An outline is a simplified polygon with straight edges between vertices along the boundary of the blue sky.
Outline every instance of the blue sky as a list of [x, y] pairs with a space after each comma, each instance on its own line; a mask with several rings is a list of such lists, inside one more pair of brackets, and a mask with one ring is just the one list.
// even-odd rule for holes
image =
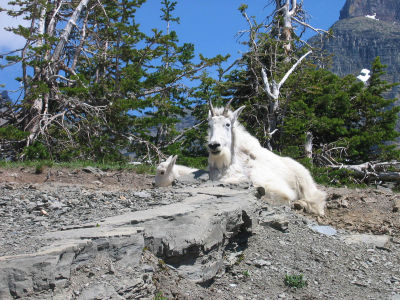
[[[209, 57], [218, 54], [230, 54], [236, 58], [240, 50], [243, 50], [237, 40], [237, 33], [248, 28], [247, 24], [237, 8], [243, 3], [247, 4], [248, 8], [247, 12], [249, 16], [255, 16], [259, 22], [272, 13], [272, 6], [268, 4], [270, 0], [255, 0], [251, 1], [237, 0], [182, 0], [176, 5], [175, 15], [180, 17], [180, 24], [174, 24], [172, 29], [176, 31], [181, 42], [190, 42], [195, 44], [197, 52]], [[340, 9], [344, 6], [345, 0], [304, 0], [304, 6], [310, 17], [309, 23], [314, 27], [323, 29], [327, 29], [335, 23], [339, 18]], [[137, 20], [144, 28], [149, 28], [149, 24], [153, 24], [161, 28], [166, 27], [160, 20], [160, 1], [150, 0], [143, 5], [138, 11]], [[312, 33], [307, 33], [308, 37], [312, 37]]]
[[[180, 24], [174, 24], [171, 28], [177, 32], [181, 43], [187, 42], [195, 45], [196, 53], [200, 53], [207, 57], [212, 57], [218, 54], [231, 54], [230, 63], [240, 56], [241, 51], [245, 50], [238, 42], [237, 32], [249, 28], [238, 10], [239, 6], [243, 3], [248, 5], [248, 15], [255, 16], [259, 22], [272, 13], [272, 5], [268, 6], [269, 0], [255, 0], [251, 1], [245, 0], [180, 0], [176, 6], [175, 15], [180, 18]], [[309, 24], [316, 28], [327, 29], [339, 19], [340, 9], [344, 6], [345, 0], [304, 0], [304, 7], [309, 15]], [[136, 19], [144, 32], [149, 33], [151, 28], [165, 29], [165, 25], [160, 20], [160, 0], [149, 0], [138, 10]], [[0, 12], [0, 54], [19, 47], [23, 44], [22, 40], [3, 30], [4, 26], [16, 26], [21, 20], [9, 17]], [[0, 69], [0, 84], [6, 84], [5, 88], [0, 89], [14, 90], [18, 88], [18, 83], [13, 79], [19, 75], [19, 68]], [[8, 0], [0, 0], [0, 6], [7, 6]], [[15, 100], [18, 96], [14, 92], [9, 95]], [[313, 33], [306, 33], [309, 38]]]

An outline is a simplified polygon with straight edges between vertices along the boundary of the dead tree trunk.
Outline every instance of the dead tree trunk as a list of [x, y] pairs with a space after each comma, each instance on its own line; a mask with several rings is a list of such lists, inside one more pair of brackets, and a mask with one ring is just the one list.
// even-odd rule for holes
[[[248, 55], [250, 59], [249, 67], [257, 82], [255, 85], [256, 95], [261, 90], [265, 91], [267, 98], [264, 104], [259, 106], [267, 110], [266, 121], [261, 124], [265, 131], [265, 136], [267, 140], [267, 147], [272, 150], [271, 141], [273, 134], [277, 132], [278, 123], [284, 119], [283, 112], [281, 108], [281, 88], [288, 78], [298, 66], [313, 51], [309, 51], [296, 60], [294, 53], [293, 21], [299, 24], [303, 27], [307, 27], [319, 33], [325, 31], [314, 28], [303, 21], [305, 14], [300, 3], [299, 5], [296, 0], [276, 0], [271, 2], [275, 4], [274, 15], [274, 21], [268, 24], [257, 24], [255, 20], [247, 15], [246, 11], [247, 5], [242, 5], [239, 9], [249, 25], [249, 30], [244, 32], [248, 32], [249, 36], [249, 44], [251, 49]], [[265, 36], [271, 36], [272, 39], [266, 41]], [[293, 65], [287, 72], [286, 65]], [[280, 70], [285, 70], [285, 74], [278, 74]], [[262, 86], [258, 83], [261, 78]], [[282, 46], [284, 50], [282, 54]], [[279, 64], [283, 62], [282, 66]]]
[[400, 171], [392, 171], [386, 170], [391, 167], [398, 166], [400, 162], [392, 162], [394, 163], [387, 162], [381, 163], [367, 162], [362, 164], [356, 165], [327, 165], [327, 167], [334, 169], [345, 169], [353, 172], [356, 177], [360, 178], [362, 182], [381, 181], [391, 181], [400, 182]]
[[282, 4], [282, 0], [276, 0], [276, 10], [278, 14], [282, 15], [283, 21], [282, 31], [283, 39], [285, 42], [283, 47], [284, 47], [286, 55], [289, 55], [292, 51], [292, 30], [293, 32], [292, 18], [295, 16], [297, 7], [297, 1], [295, 0], [285, 0]]
[[307, 132], [306, 135], [306, 139], [304, 147], [305, 151], [305, 154], [307, 158], [312, 159], [313, 153], [313, 149], [312, 151], [313, 146], [312, 144], [313, 140], [313, 136], [311, 132]]

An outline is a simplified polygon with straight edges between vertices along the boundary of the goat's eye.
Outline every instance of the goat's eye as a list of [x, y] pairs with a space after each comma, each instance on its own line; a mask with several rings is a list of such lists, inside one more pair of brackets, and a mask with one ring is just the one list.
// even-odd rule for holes
[[230, 123], [226, 123], [226, 127], [230, 127]]

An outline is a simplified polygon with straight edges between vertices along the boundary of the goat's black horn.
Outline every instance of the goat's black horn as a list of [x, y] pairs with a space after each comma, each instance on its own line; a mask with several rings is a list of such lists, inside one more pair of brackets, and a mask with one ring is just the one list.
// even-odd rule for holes
[[215, 115], [214, 109], [212, 104], [211, 100], [208, 101], [209, 105], [209, 108], [211, 116], [214, 117]]
[[231, 98], [225, 106], [224, 108], [223, 115], [227, 114], [229, 108], [231, 103], [234, 98]]

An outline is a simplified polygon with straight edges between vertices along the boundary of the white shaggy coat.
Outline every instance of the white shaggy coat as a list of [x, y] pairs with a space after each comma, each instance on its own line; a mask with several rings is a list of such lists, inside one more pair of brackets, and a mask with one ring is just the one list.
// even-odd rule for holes
[[285, 201], [289, 203], [296, 201], [309, 212], [320, 216], [324, 216], [324, 211], [326, 194], [318, 189], [309, 172], [303, 165], [288, 157], [281, 157], [262, 147], [258, 140], [247, 132], [237, 119], [244, 106], [233, 112], [229, 110], [224, 112], [224, 108], [214, 108], [212, 113], [209, 114], [209, 145], [208, 143], [210, 178], [212, 180], [219, 180], [230, 183], [235, 183], [248, 180], [252, 182], [255, 187], [263, 187], [269, 197], [281, 201]]
[[187, 175], [199, 171], [197, 169], [175, 164], [176, 163], [177, 155], [173, 156], [170, 156], [165, 162], [161, 162], [158, 166], [156, 171], [156, 175], [154, 181], [155, 187], [166, 187], [172, 185], [173, 181], [181, 176]]

